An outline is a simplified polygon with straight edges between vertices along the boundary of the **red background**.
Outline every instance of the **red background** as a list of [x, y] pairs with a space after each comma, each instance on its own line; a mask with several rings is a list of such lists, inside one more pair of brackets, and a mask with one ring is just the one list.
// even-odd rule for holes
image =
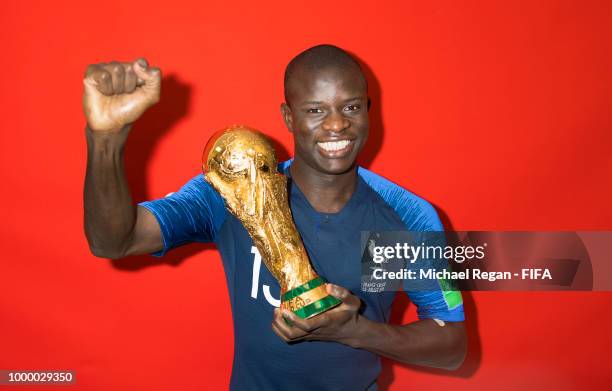
[[[611, 7], [607, 1], [426, 2], [404, 1], [299, 2], [205, 1], [159, 3], [114, 0], [102, 2], [8, 2], [0, 12], [0, 41], [3, 55], [0, 83], [1, 174], [0, 369], [76, 369], [79, 389], [102, 390], [226, 389], [228, 385], [233, 351], [231, 315], [222, 267], [217, 252], [203, 245], [186, 246], [161, 260], [141, 256], [121, 261], [98, 260], [89, 254], [82, 227], [82, 189], [86, 158], [83, 116], [81, 110], [82, 74], [88, 63], [145, 56], [165, 72], [161, 102], [139, 121], [127, 145], [126, 164], [135, 201], [165, 196], [198, 172], [201, 152], [210, 133], [230, 123], [241, 122], [264, 130], [285, 147], [280, 157], [288, 157], [292, 142], [279, 114], [284, 66], [294, 55], [313, 44], [332, 43], [352, 51], [366, 66], [373, 97], [371, 140], [363, 164], [428, 199], [438, 208], [447, 228], [462, 230], [611, 230], [612, 171], [610, 102], [612, 98]], [[602, 387], [612, 379], [609, 351], [612, 296], [608, 293], [475, 293], [464, 294], [471, 349], [465, 365], [455, 374], [387, 364], [380, 382], [392, 389], [568, 389]], [[396, 322], [414, 319], [414, 308], [401, 301], [394, 316]]]

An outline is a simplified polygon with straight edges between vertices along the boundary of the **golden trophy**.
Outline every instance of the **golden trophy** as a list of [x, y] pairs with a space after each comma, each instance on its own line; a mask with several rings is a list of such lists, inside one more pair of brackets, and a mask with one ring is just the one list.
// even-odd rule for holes
[[277, 162], [274, 150], [268, 139], [260, 132], [241, 125], [234, 125], [215, 133], [208, 142], [205, 148], [202, 160], [205, 179], [224, 199], [228, 210], [243, 224], [261, 255], [265, 265], [281, 286], [281, 308], [288, 308], [304, 320], [339, 305], [341, 301], [327, 293], [325, 286], [326, 281], [315, 273], [294, 223], [288, 203], [287, 186], [287, 177], [277, 172]]

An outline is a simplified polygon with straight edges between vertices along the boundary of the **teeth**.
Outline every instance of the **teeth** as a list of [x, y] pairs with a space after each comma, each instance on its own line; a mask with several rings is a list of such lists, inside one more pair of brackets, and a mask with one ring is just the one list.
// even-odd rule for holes
[[350, 140], [341, 140], [343, 141], [327, 142], [318, 142], [317, 144], [325, 150], [328, 151], [334, 151], [341, 150], [345, 148], [350, 144]]

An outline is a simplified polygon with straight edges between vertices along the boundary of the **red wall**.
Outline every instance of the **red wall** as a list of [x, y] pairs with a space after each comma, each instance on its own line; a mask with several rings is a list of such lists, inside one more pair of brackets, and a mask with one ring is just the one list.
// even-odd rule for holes
[[[218, 254], [207, 246], [189, 246], [159, 260], [147, 256], [112, 262], [90, 256], [82, 228], [82, 191], [86, 154], [81, 107], [82, 75], [87, 63], [145, 56], [164, 71], [162, 101], [136, 125], [126, 151], [128, 174], [136, 201], [164, 196], [198, 172], [201, 152], [210, 133], [230, 123], [242, 122], [266, 131], [290, 152], [292, 143], [279, 114], [284, 66], [292, 56], [315, 43], [333, 43], [352, 51], [368, 66], [373, 98], [371, 142], [363, 164], [434, 202], [448, 227], [460, 230], [612, 230], [612, 180], [611, 68], [612, 6], [606, 1], [427, 2], [407, 1], [298, 2], [206, 1], [143, 2], [110, 0], [103, 2], [9, 2], [0, 13], [0, 42], [3, 53], [0, 74], [0, 168], [2, 183], [0, 218], [0, 369], [76, 369], [79, 387], [84, 390], [227, 389], [232, 357], [232, 327], [226, 286]], [[392, 389], [571, 389], [601, 386], [612, 379], [611, 293], [465, 293], [471, 347], [467, 362], [457, 374], [386, 365], [382, 381]], [[397, 309], [395, 320], [401, 322], [405, 301]], [[410, 306], [404, 319], [415, 319]]]

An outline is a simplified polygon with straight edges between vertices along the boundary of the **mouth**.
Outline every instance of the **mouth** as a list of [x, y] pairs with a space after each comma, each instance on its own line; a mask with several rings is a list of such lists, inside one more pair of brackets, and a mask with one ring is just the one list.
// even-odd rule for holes
[[319, 148], [319, 151], [325, 156], [331, 158], [339, 158], [344, 157], [349, 154], [352, 150], [356, 140], [348, 140], [343, 140], [319, 142], [316, 143]]

